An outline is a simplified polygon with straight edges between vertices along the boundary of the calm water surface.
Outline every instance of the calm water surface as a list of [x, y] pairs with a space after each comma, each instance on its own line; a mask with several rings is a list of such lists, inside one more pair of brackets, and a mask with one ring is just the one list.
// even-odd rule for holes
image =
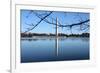
[[35, 62], [39, 62], [54, 61], [62, 61], [67, 60], [65, 61], [72, 60], [89, 60], [89, 38], [84, 38], [76, 37], [78, 38], [72, 37], [68, 38], [66, 38], [60, 39], [58, 41], [58, 50], [56, 47], [56, 41], [58, 40], [54, 39], [42, 39], [44, 38], [40, 39], [42, 38], [38, 39], [31, 39], [33, 38], [27, 39], [21, 39], [21, 63]]

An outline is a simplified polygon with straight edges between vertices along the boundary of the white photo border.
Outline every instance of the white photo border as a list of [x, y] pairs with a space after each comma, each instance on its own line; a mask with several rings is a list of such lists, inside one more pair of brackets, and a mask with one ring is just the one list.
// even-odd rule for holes
[[[12, 40], [11, 47], [11, 72], [14, 73], [12, 72], [27, 71], [33, 71], [44, 70], [59, 69], [75, 68], [83, 67], [83, 68], [85, 67], [94, 66], [96, 62], [95, 51], [95, 44], [94, 46], [95, 40], [95, 28], [96, 30], [95, 25], [95, 12], [94, 8], [76, 7], [78, 6], [74, 7], [69, 7], [71, 6], [67, 7], [69, 6], [64, 7], [62, 6], [63, 7], [59, 6], [49, 6], [37, 5], [21, 4], [15, 4], [15, 9], [13, 14], [12, 12], [12, 18], [11, 22], [12, 20], [11, 25], [12, 25], [11, 28], [12, 33], [11, 36], [12, 36], [11, 40], [12, 38], [11, 42]], [[89, 12], [90, 14], [90, 36], [91, 34], [90, 39], [90, 60], [78, 60], [74, 61], [76, 60], [70, 61], [62, 61], [54, 62], [56, 61], [50, 62], [41, 62], [37, 63], [39, 62], [35, 63], [21, 63], [20, 60], [20, 9], [39, 10], [60, 11], [64, 11], [68, 12], [66, 11], [77, 12]], [[12, 24], [16, 23], [15, 24], [15, 25]]]

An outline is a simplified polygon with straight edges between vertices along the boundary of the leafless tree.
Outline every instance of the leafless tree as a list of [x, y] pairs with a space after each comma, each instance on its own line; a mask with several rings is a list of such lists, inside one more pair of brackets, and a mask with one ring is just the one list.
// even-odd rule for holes
[[[27, 31], [26, 29], [25, 33], [30, 31], [34, 29], [43, 21], [47, 23], [52, 25], [56, 25], [55, 21], [56, 23], [56, 19], [52, 17], [49, 16], [54, 13], [52, 12], [54, 11], [43, 11], [43, 14], [41, 11], [40, 13], [36, 11], [32, 10], [28, 12], [30, 13], [26, 16], [26, 18], [30, 17], [31, 14], [33, 14], [40, 19], [36, 24], [32, 23], [25, 23], [29, 26], [31, 27], [27, 28]], [[69, 28], [71, 30], [71, 34], [72, 32], [73, 27], [78, 26], [80, 26], [80, 32], [82, 30], [89, 29], [89, 24], [88, 24], [90, 20], [90, 19], [83, 20], [81, 16], [78, 14], [77, 15], [79, 19], [79, 22], [70, 24], [63, 24], [59, 21], [58, 20], [58, 25], [57, 26], [63, 29], [64, 28]], [[49, 19], [48, 20], [48, 18], [49, 18]], [[50, 19], [52, 20], [49, 20]]]

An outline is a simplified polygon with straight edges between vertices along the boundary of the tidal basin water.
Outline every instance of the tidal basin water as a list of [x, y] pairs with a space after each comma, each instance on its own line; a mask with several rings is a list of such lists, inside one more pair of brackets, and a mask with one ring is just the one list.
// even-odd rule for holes
[[70, 37], [66, 38], [62, 38], [58, 39], [58, 43], [56, 39], [52, 38], [45, 38], [47, 39], [42, 38], [36, 39], [31, 38], [25, 39], [21, 39], [21, 63], [25, 63], [36, 62], [40, 62], [55, 61], [66, 61], [81, 60], [89, 60], [90, 56], [89, 55], [89, 38], [85, 37], [84, 38], [82, 37]]

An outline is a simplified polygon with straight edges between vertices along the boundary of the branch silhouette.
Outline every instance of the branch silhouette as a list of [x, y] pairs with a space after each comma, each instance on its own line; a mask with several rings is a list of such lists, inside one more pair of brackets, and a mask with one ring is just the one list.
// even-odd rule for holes
[[[61, 25], [61, 24], [58, 20], [58, 24], [60, 25], [57, 26], [62, 27], [70, 27], [70, 28], [74, 26], [79, 25], [86, 23], [90, 21], [89, 19], [88, 19], [84, 21], [80, 21], [79, 23], [76, 23], [68, 25]], [[48, 19], [44, 19], [45, 22], [51, 24], [56, 25], [56, 23], [51, 23], [53, 22], [46, 20]], [[42, 19], [41, 15], [37, 15], [39, 14], [35, 12], [34, 13], [38, 18]], [[57, 20], [52, 19], [55, 21]]]
[[[33, 25], [33, 23], [30, 25], [32, 27], [27, 29], [27, 31], [25, 31], [25, 33], [30, 31], [32, 30], [36, 27], [43, 21], [49, 24], [51, 24], [56, 26], [56, 23], [53, 23], [56, 22], [56, 19], [53, 18], [51, 18], [53, 21], [48, 20], [47, 17], [50, 18], [49, 16], [53, 13], [53, 11], [50, 11], [49, 13], [41, 13], [41, 14], [38, 13], [39, 12], [31, 11], [31, 13], [35, 14], [35, 16], [37, 16], [40, 20], [39, 22], [37, 22], [37, 24]], [[82, 18], [78, 15], [80, 19], [78, 23], [73, 23], [73, 24], [66, 24], [64, 25], [62, 24], [58, 21], [58, 25], [57, 26], [63, 28], [63, 27], [67, 27], [70, 28], [70, 30], [72, 30], [72, 27], [80, 25], [80, 28], [81, 30], [84, 30], [86, 29], [89, 28], [89, 25], [86, 25], [87, 27], [85, 27], [85, 28], [81, 29], [82, 28], [82, 25], [85, 25], [85, 23], [86, 23], [90, 21], [90, 19], [82, 20]], [[53, 22], [53, 21], [55, 21]], [[72, 32], [72, 31], [71, 32]]]
[[24, 32], [24, 33], [28, 32], [32, 30], [37, 26], [47, 17], [53, 12], [51, 10], [51, 12], [42, 18], [41, 19], [38, 23], [31, 28]]

